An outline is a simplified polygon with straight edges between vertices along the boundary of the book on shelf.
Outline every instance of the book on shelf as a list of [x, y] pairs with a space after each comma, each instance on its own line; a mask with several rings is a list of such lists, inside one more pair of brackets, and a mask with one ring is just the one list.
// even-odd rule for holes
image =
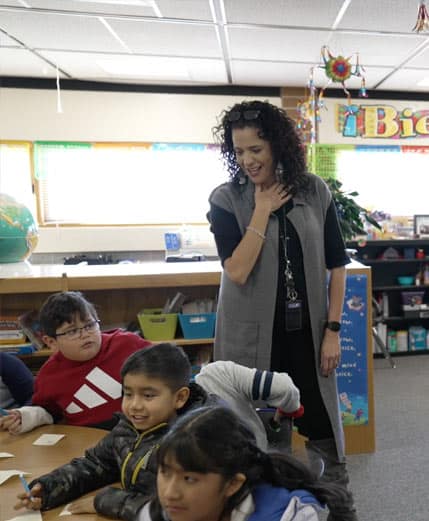
[[21, 343], [25, 341], [25, 336], [19, 324], [17, 316], [7, 315], [2, 315], [0, 318], [0, 345], [7, 344], [17, 344]]
[[39, 315], [37, 311], [33, 310], [24, 313], [18, 317], [18, 321], [23, 332], [28, 339], [32, 344], [36, 350], [42, 349], [45, 345], [42, 338], [42, 332], [39, 320]]
[[18, 355], [25, 354], [30, 354], [35, 351], [34, 346], [29, 342], [25, 342], [21, 343], [0, 343], [0, 352], [14, 354]]

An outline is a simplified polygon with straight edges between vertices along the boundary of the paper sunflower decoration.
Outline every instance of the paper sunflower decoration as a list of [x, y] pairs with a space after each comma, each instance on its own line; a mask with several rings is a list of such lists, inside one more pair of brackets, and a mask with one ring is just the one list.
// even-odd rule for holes
[[425, 4], [424, 0], [420, 2], [420, 3], [418, 11], [418, 15], [415, 26], [414, 26], [412, 30], [419, 33], [424, 31], [429, 30], [429, 14]]
[[345, 82], [352, 76], [361, 77], [361, 87], [359, 93], [359, 97], [367, 97], [367, 94], [365, 86], [365, 79], [363, 75], [364, 69], [360, 64], [358, 54], [356, 54], [356, 60], [354, 65], [352, 65], [351, 60], [352, 56], [346, 58], [340, 55], [336, 56], [332, 54], [327, 46], [323, 46], [321, 50], [321, 57], [323, 61], [323, 65], [318, 66], [324, 69], [329, 82], [320, 90], [319, 99], [321, 99], [326, 88], [332, 83], [340, 83], [350, 102], [351, 98], [349, 91], [347, 90]]

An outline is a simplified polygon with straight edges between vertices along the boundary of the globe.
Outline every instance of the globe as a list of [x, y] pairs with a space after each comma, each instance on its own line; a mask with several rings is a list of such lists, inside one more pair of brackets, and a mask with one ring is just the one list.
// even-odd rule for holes
[[14, 263], [23, 261], [29, 257], [37, 244], [38, 238], [37, 226], [29, 209], [8, 195], [0, 193], [0, 263]]

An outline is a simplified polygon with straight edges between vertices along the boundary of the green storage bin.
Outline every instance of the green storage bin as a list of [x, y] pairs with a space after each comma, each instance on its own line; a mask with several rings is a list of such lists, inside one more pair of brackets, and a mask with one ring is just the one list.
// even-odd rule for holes
[[175, 337], [178, 319], [178, 314], [162, 314], [162, 308], [154, 308], [152, 309], [143, 309], [137, 316], [144, 338], [151, 341], [170, 340], [174, 339]]

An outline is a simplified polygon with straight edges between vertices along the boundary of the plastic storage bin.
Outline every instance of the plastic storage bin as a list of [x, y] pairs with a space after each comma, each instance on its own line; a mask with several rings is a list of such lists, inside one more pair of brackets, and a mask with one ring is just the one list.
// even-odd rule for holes
[[176, 331], [178, 319], [177, 314], [162, 314], [162, 308], [155, 308], [153, 309], [145, 309], [139, 312], [137, 316], [144, 338], [151, 341], [168, 340], [174, 339]]
[[420, 350], [426, 350], [426, 336], [427, 332], [426, 329], [420, 326], [410, 326], [409, 331], [409, 350], [413, 351]]
[[423, 303], [424, 290], [422, 291], [402, 291], [401, 293], [403, 305], [419, 305]]
[[185, 339], [211, 338], [214, 336], [216, 313], [212, 312], [213, 313], [189, 314], [179, 314], [179, 319], [183, 334]]

